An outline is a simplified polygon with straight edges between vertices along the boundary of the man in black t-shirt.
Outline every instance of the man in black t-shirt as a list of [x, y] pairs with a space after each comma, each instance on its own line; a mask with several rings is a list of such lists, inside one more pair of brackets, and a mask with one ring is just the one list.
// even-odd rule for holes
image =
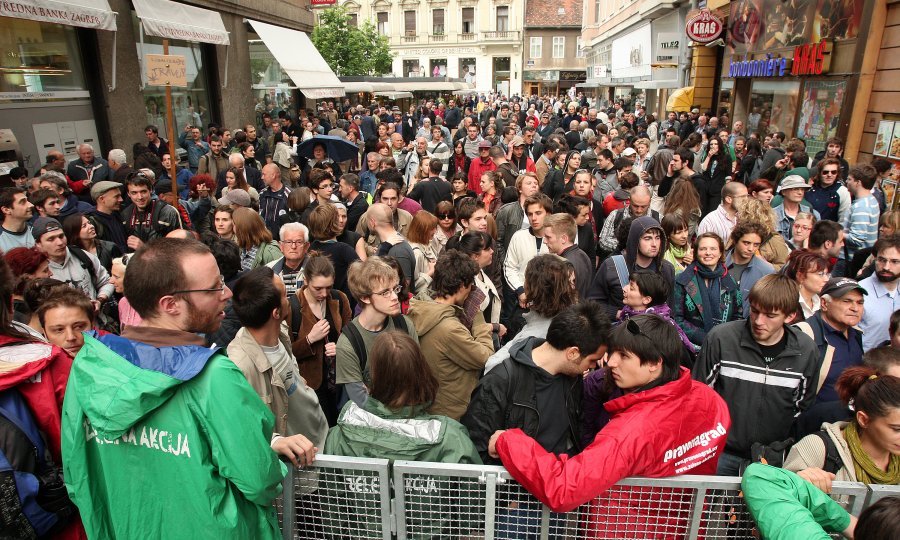
[[750, 318], [745, 321], [735, 321], [718, 325], [708, 333], [693, 371], [694, 379], [706, 383], [722, 396], [728, 405], [732, 422], [724, 452], [720, 457], [717, 474], [738, 477], [751, 458], [751, 448], [755, 442], [767, 445], [787, 439], [795, 418], [814, 403], [818, 385], [819, 357], [815, 343], [799, 329], [786, 324], [800, 308], [798, 285], [783, 274], [771, 274], [760, 279], [749, 292]]

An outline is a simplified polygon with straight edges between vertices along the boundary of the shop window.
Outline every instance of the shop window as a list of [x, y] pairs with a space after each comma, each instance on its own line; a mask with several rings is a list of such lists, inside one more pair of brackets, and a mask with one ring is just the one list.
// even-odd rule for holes
[[594, 23], [599, 23], [601, 18], [601, 4], [602, 0], [595, 0], [594, 5]]
[[[200, 43], [169, 39], [169, 54], [184, 56], [186, 60], [186, 69], [187, 87], [172, 87], [173, 112], [175, 120], [176, 138], [188, 124], [198, 126], [205, 132], [206, 125], [212, 121], [210, 108], [210, 92], [206, 65]], [[147, 122], [160, 126], [160, 136], [168, 138], [163, 127], [166, 123], [165, 88], [156, 86], [145, 86], [142, 92], [147, 114]], [[145, 35], [142, 50], [140, 41], [135, 42], [139, 57], [148, 54], [163, 54], [163, 38]], [[136, 15], [132, 12], [134, 36], [140, 36], [139, 21]], [[277, 68], [272, 67], [272, 74]], [[280, 71], [280, 65], [276, 70]]]
[[[0, 57], [0, 94], [0, 102], [12, 99], [44, 100], [82, 98], [89, 97], [84, 79], [81, 58], [74, 27], [30, 21], [22, 19], [0, 17], [0, 49], [3, 53]], [[24, 96], [25, 92], [41, 94]]]
[[542, 37], [530, 37], [530, 44], [529, 53], [530, 51], [529, 57], [533, 59], [540, 59], [542, 56]]
[[461, 15], [461, 34], [473, 34], [475, 30], [474, 25], [474, 7], [463, 7]]
[[443, 35], [445, 32], [445, 9], [436, 9], [432, 11], [433, 17], [433, 33], [436, 35]]
[[476, 62], [475, 58], [459, 58], [459, 76], [464, 79], [468, 83], [475, 84], [476, 68]]
[[818, 152], [826, 149], [826, 143], [828, 139], [837, 135], [839, 125], [841, 109], [846, 90], [846, 81], [808, 81], [804, 85], [800, 107], [800, 114], [797, 124], [797, 137], [802, 138], [806, 141], [808, 155], [813, 156]]
[[762, 81], [753, 81], [751, 89], [750, 110], [747, 120], [747, 125], [750, 132], [771, 133], [782, 131], [789, 137], [793, 136], [793, 128], [800, 82]]
[[561, 36], [553, 36], [553, 46], [552, 55], [554, 59], [560, 59], [565, 57], [565, 37]]
[[734, 80], [722, 81], [719, 93], [717, 114], [720, 116], [727, 115], [732, 121], [739, 120], [736, 118], [731, 118], [732, 114], [731, 115], [733, 100], [733, 94]]
[[416, 36], [416, 11], [404, 11], [404, 28], [406, 36]]
[[388, 17], [388, 12], [379, 12], [376, 14], [377, 20], [377, 30], [379, 34], [387, 36], [389, 34]]
[[358, 14], [356, 13], [351, 13], [348, 15], [349, 19], [348, 22], [349, 26], [354, 27], [358, 27]]
[[423, 75], [420, 70], [419, 60], [413, 59], [415, 60], [403, 60], [403, 75], [407, 77], [420, 77]]
[[268, 112], [274, 119], [280, 111], [287, 111], [293, 114], [292, 105], [296, 91], [295, 84], [283, 69], [271, 53], [268, 48], [255, 32], [248, 32], [248, 41], [250, 60], [251, 87], [256, 101], [256, 125], [262, 125], [262, 112]]
[[443, 59], [432, 59], [430, 62], [430, 71], [432, 77], [447, 77], [447, 59], [445, 58]]
[[496, 9], [496, 30], [499, 32], [504, 32], [509, 30], [509, 6], [498, 6]]

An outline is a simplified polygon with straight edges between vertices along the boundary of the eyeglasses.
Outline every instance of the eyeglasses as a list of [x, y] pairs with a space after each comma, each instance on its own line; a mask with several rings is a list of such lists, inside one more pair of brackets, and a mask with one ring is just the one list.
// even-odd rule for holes
[[837, 175], [839, 171], [835, 170], [824, 170], [820, 172], [823, 175]]
[[831, 273], [827, 271], [818, 271], [820, 272], [815, 272], [815, 275], [827, 279], [831, 277]]
[[449, 214], [438, 214], [437, 216], [439, 220], [450, 219], [455, 219], [455, 215]]
[[884, 257], [878, 256], [880, 257], [876, 257], [876, 262], [880, 264], [884, 265], [889, 263], [894, 266], [900, 265], [900, 260], [896, 259], [888, 259]]
[[374, 292], [373, 295], [378, 295], [384, 298], [390, 298], [392, 294], [398, 296], [402, 290], [402, 286], [398, 285], [397, 286], [383, 290], [384, 291]]
[[210, 293], [217, 292], [221, 295], [224, 295], [224, 291], [226, 287], [225, 282], [223, 276], [220, 275], [218, 279], [219, 279], [219, 288], [198, 289], [190, 290], [180, 290], [170, 293], [170, 295], [182, 294], [195, 293]]
[[281, 240], [280, 242], [285, 245], [293, 247], [301, 246], [306, 244], [308, 242], [301, 240], [292, 240], [294, 241]]
[[804, 231], [811, 231], [813, 227], [805, 225], [795, 224], [794, 225], [794, 229]]

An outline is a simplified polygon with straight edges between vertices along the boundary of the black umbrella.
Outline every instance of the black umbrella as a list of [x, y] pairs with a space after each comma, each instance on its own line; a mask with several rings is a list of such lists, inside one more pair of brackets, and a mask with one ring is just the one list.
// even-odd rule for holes
[[341, 162], [357, 158], [359, 154], [359, 148], [353, 143], [340, 137], [323, 135], [318, 135], [305, 141], [298, 145], [297, 155], [311, 159], [315, 159], [313, 152], [313, 148], [320, 143], [324, 146], [327, 156], [335, 162]]

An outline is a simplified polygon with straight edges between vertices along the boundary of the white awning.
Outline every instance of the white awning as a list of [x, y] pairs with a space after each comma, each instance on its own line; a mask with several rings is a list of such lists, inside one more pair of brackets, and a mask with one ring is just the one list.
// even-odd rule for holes
[[676, 80], [650, 80], [648, 81], [641, 81], [633, 83], [634, 88], [639, 89], [669, 89], [678, 88], [682, 85]]
[[343, 97], [345, 93], [344, 84], [339, 80], [310, 40], [306, 33], [248, 19], [253, 28], [283, 69], [304, 95], [310, 99], [319, 99], [333, 97]]
[[107, 0], [5, 0], [0, 2], [0, 16], [46, 22], [69, 26], [116, 31], [116, 13], [112, 11]]
[[135, 10], [142, 23], [145, 32], [150, 35], [163, 38], [182, 40], [220, 45], [229, 45], [229, 35], [225, 28], [220, 14], [214, 11], [187, 5], [167, 0], [132, 0]]
[[412, 98], [413, 94], [411, 92], [401, 91], [397, 91], [395, 92], [391, 91], [377, 90], [373, 93], [377, 96], [385, 97], [392, 100], [408, 98]]

